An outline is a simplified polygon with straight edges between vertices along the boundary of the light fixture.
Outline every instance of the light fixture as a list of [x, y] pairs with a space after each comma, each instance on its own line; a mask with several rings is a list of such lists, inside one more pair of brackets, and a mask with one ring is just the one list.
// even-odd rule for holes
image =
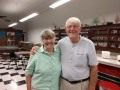
[[68, 2], [72, 0], [59, 0], [49, 6], [51, 8], [55, 9], [55, 8]]
[[15, 23], [13, 23], [9, 25], [8, 26], [8, 27], [12, 27], [18, 24], [16, 21]]
[[23, 22], [34, 17], [38, 15], [38, 13], [33, 13], [29, 15], [24, 18], [23, 18], [18, 21]]

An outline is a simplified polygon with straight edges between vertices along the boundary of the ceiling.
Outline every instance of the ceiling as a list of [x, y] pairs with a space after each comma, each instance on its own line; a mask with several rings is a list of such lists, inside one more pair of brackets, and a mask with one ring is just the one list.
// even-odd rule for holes
[[[48, 9], [50, 4], [51, 4], [55, 1], [57, 0], [0, 0], [0, 16], [5, 16], [7, 17], [0, 18], [0, 29], [2, 25], [3, 26], [6, 26], [6, 28], [9, 24], [15, 22], [13, 21], [17, 21], [22, 18], [36, 11], [40, 13]], [[80, 12], [83, 13], [84, 13], [83, 16], [86, 17], [88, 16], [88, 13], [92, 15], [92, 13], [90, 13], [88, 12], [92, 9], [93, 11], [95, 7], [99, 10], [93, 12], [95, 12], [94, 14], [96, 14], [100, 12], [100, 10], [101, 8], [101, 11], [106, 10], [106, 12], [113, 11], [117, 11], [119, 10], [120, 12], [120, 0], [71, 0], [73, 1], [72, 4], [75, 4], [71, 6], [75, 6], [79, 1], [79, 4], [78, 4], [81, 9], [85, 9]], [[86, 8], [91, 5], [91, 3], [93, 7], [89, 8]], [[78, 1], [75, 3], [73, 2]], [[82, 17], [82, 15], [80, 16]]]
[[8, 24], [15, 22], [13, 21], [17, 21], [22, 18], [36, 11], [38, 12], [42, 12], [43, 10], [47, 9], [49, 5], [55, 1], [56, 0], [0, 0], [0, 16], [6, 16], [1, 18], [0, 19], [0, 26], [5, 24], [9, 25]]

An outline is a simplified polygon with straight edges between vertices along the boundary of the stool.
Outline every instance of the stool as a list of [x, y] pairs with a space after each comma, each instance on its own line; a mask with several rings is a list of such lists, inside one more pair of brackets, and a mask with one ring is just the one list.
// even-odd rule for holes
[[16, 52], [10, 52], [9, 56], [10, 54], [10, 64], [9, 62], [8, 69], [12, 61], [13, 62], [14, 62], [16, 66], [16, 71], [18, 68], [17, 60], [19, 60], [19, 59], [15, 53]]
[[99, 81], [99, 90], [120, 90], [120, 86], [119, 86], [116, 84], [112, 82], [106, 81]]

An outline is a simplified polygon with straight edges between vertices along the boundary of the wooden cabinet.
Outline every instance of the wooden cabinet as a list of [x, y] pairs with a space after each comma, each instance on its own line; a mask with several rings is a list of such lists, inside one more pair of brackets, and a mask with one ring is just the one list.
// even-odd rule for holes
[[24, 41], [24, 36], [23, 31], [16, 31], [15, 34], [15, 45], [18, 45], [20, 41]]
[[[58, 29], [56, 30], [52, 30], [55, 32], [56, 40], [56, 44], [57, 42], [58, 41], [63, 38], [67, 36], [66, 31], [65, 33], [65, 29]], [[89, 28], [87, 27], [83, 27], [80, 34], [81, 34], [81, 36], [88, 38], [88, 36]]]
[[0, 30], [0, 46], [2, 46], [6, 45], [6, 31], [5, 31], [1, 29]]
[[65, 30], [66, 29], [58, 29], [60, 30], [56, 29], [58, 30], [53, 30], [55, 33], [56, 38], [56, 42], [55, 43], [57, 43], [57, 41], [58, 41], [66, 36], [67, 36]]
[[15, 32], [8, 31], [7, 34], [7, 45], [10, 46], [15, 45]]
[[113, 25], [108, 25], [94, 26], [90, 27], [89, 38], [90, 39], [93, 41], [97, 50], [102, 50], [100, 51], [105, 50], [106, 50], [114, 52], [118, 52], [119, 54], [120, 50], [120, 24], [111, 24]]
[[94, 44], [97, 49], [102, 49], [100, 50], [104, 49], [102, 50], [108, 49], [105, 47], [108, 47], [108, 44], [109, 32], [107, 28], [102, 28], [98, 29], [100, 28], [95, 29], [97, 28], [92, 28], [90, 31], [89, 39], [91, 39], [94, 43]]
[[[80, 34], [82, 34], [80, 35], [90, 39], [94, 42], [96, 49], [101, 51], [104, 50], [113, 51], [111, 52], [116, 52], [120, 53], [120, 24], [113, 24], [109, 25], [105, 25], [95, 26], [83, 27]], [[56, 44], [57, 42], [57, 41], [66, 36], [65, 30], [63, 29], [58, 29], [60, 30], [56, 29], [58, 30], [52, 30], [55, 32], [56, 36]]]
[[34, 45], [33, 43], [29, 42], [20, 42], [20, 46], [21, 50], [30, 51]]
[[113, 28], [111, 29], [110, 29], [109, 33], [108, 46], [109, 47], [113, 49], [115, 48], [120, 50], [120, 28]]
[[89, 29], [90, 31], [89, 27], [83, 27], [80, 34], [82, 36], [88, 38], [89, 34]]
[[19, 41], [23, 41], [24, 40], [23, 37], [23, 31], [21, 30], [16, 30], [12, 28], [8, 28], [10, 29], [0, 29], [0, 43], [1, 41], [0, 46], [17, 46], [19, 43]]

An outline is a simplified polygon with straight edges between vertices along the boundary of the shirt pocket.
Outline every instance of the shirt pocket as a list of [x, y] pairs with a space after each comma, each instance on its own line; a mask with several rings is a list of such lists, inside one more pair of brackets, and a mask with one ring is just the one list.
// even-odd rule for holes
[[75, 59], [74, 63], [76, 64], [73, 64], [77, 67], [86, 67], [87, 63], [87, 55], [85, 53], [81, 52], [75, 54]]

